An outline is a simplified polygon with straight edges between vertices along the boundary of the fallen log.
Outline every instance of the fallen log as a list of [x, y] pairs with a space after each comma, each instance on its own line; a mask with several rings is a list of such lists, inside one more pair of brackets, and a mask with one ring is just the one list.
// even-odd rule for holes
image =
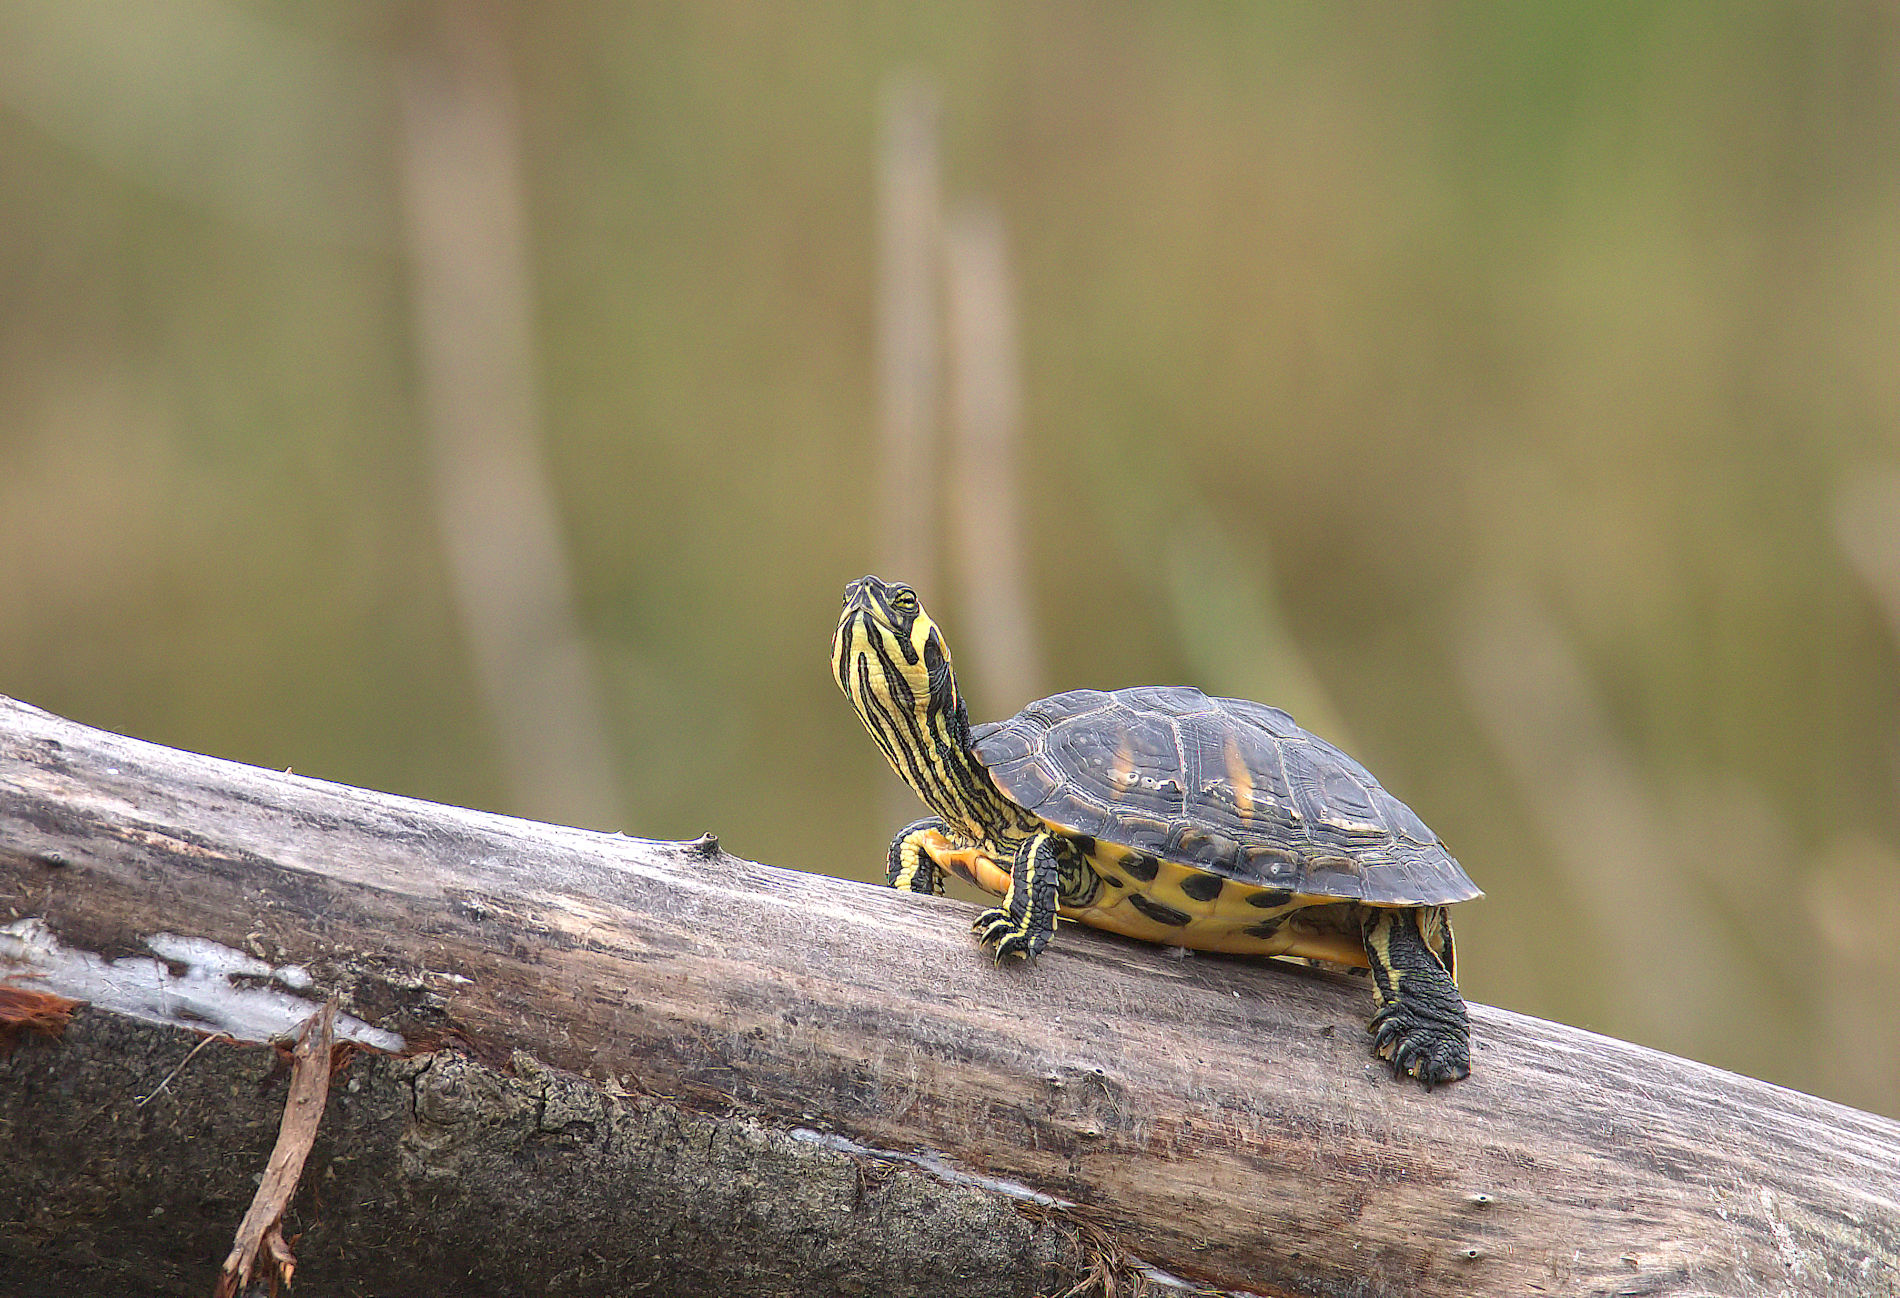
[[[1900, 1267], [1900, 1123], [1641, 1048], [1484, 1006], [1473, 1006], [1473, 1077], [1430, 1094], [1390, 1076], [1365, 1050], [1366, 990], [1358, 980], [1269, 962], [1193, 957], [1074, 928], [1032, 968], [993, 967], [966, 936], [968, 906], [740, 861], [711, 841], [661, 843], [542, 825], [279, 774], [120, 738], [0, 698], [0, 893], [16, 984], [91, 1000], [116, 980], [153, 1003], [146, 966], [311, 1008], [334, 993], [350, 1018], [337, 1031], [392, 1052], [358, 1068], [385, 1117], [352, 1127], [350, 1089], [340, 1081], [304, 1178], [321, 1239], [296, 1242], [300, 1280], [405, 1278], [406, 1292], [516, 1291], [501, 1256], [513, 1242], [557, 1250], [570, 1293], [747, 1291], [1024, 1294], [1055, 1291], [1126, 1253], [1194, 1282], [1270, 1295], [1883, 1293]], [[66, 1198], [41, 1161], [61, 1154], [31, 1143], [0, 1163], [0, 1283], [53, 1253], [112, 1265], [111, 1176], [86, 1175]], [[0, 1068], [11, 1132], [59, 1122], [61, 1051], [117, 1039], [95, 1011], [81, 1011], [62, 1044], [30, 1038]], [[525, 1125], [505, 1166], [456, 1198], [485, 1132]], [[113, 1119], [106, 1129], [130, 1162], [163, 1156], [166, 1122]], [[261, 1151], [227, 1150], [243, 1186], [186, 1185], [180, 1194], [248, 1199]], [[859, 1169], [859, 1193], [844, 1206], [825, 1189], [800, 1206], [801, 1167], [825, 1187], [840, 1166]], [[697, 1254], [677, 1246], [698, 1195], [721, 1224]], [[388, 1224], [399, 1212], [434, 1271], [406, 1270]], [[471, 1193], [484, 1205], [481, 1230], [459, 1229]], [[447, 1138], [429, 1124], [441, 1108], [458, 1114]], [[959, 1204], [949, 1226], [933, 1213], [943, 1193]], [[712, 1173], [701, 1146], [735, 1156]]]

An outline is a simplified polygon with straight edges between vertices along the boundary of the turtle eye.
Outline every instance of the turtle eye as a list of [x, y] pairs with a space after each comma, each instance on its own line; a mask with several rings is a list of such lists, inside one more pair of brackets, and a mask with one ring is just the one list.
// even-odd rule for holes
[[899, 587], [891, 594], [890, 601], [891, 605], [896, 611], [908, 615], [915, 615], [920, 609], [920, 603], [914, 591], [907, 587]]

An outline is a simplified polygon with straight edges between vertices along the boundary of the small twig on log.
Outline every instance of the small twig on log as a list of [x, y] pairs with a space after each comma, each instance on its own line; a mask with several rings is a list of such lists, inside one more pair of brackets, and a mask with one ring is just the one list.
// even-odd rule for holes
[[137, 1101], [134, 1108], [142, 1108], [166, 1089], [200, 1051], [214, 1042], [223, 1042], [229, 1044], [236, 1044], [232, 1038], [222, 1034], [212, 1034], [201, 1039], [152, 1091]]
[[302, 1027], [292, 1053], [292, 1073], [282, 1126], [257, 1192], [236, 1234], [234, 1247], [221, 1268], [213, 1298], [232, 1298], [251, 1282], [259, 1252], [266, 1252], [274, 1269], [271, 1281], [273, 1293], [278, 1283], [289, 1284], [296, 1261], [282, 1235], [281, 1220], [297, 1187], [327, 1103], [337, 1003], [334, 997]]

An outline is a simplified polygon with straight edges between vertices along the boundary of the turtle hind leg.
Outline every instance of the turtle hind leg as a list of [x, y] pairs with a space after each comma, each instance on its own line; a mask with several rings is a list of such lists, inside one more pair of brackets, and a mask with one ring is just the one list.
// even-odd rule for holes
[[1053, 835], [1039, 832], [1019, 846], [1013, 858], [1010, 886], [1002, 907], [983, 912], [972, 927], [982, 943], [992, 948], [998, 961], [1011, 954], [1032, 960], [1047, 943], [1053, 932], [1058, 905], [1060, 872], [1059, 857]]
[[1378, 1008], [1369, 1025], [1376, 1053], [1390, 1062], [1398, 1072], [1412, 1075], [1428, 1087], [1469, 1075], [1469, 1026], [1467, 1010], [1453, 977], [1453, 951], [1450, 928], [1442, 907], [1365, 908], [1361, 925]]

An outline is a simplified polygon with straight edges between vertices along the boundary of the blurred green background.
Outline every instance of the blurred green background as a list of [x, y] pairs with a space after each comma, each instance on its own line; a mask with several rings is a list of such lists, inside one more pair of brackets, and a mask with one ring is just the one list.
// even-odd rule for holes
[[[1489, 895], [1457, 916], [1467, 993], [1900, 1116], [1900, 686], [1900, 11], [1882, 3], [1326, 5], [184, 2], [155, 6], [14, 0], [0, 26], [0, 691], [79, 720], [172, 745], [421, 797], [676, 839], [711, 830], [746, 857], [870, 879], [908, 805], [826, 673], [839, 590], [866, 570], [916, 582], [949, 634], [979, 719], [1061, 688], [1180, 681], [1277, 702], [1348, 747], [1436, 828]], [[904, 121], [934, 125], [936, 194], [948, 222], [986, 211], [1002, 234], [1004, 295], [986, 308], [1019, 395], [976, 539], [957, 540], [971, 502], [947, 487], [961, 367], [943, 285], [925, 288], [928, 437], [893, 451], [887, 387], [892, 151]]]

